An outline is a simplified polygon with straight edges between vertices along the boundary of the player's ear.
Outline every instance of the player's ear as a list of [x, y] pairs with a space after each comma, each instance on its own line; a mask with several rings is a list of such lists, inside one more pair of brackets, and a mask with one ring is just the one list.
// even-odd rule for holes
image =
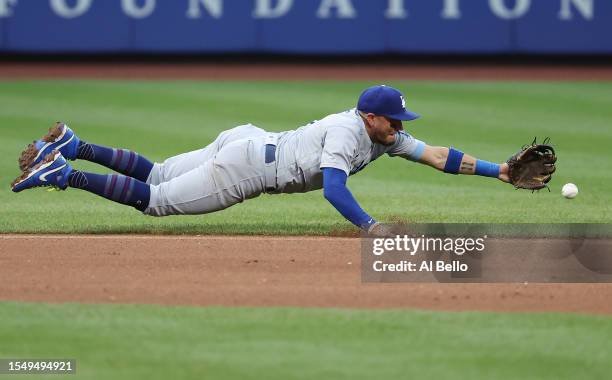
[[367, 128], [372, 128], [374, 121], [375, 115], [372, 113], [370, 113], [360, 112], [360, 114]]

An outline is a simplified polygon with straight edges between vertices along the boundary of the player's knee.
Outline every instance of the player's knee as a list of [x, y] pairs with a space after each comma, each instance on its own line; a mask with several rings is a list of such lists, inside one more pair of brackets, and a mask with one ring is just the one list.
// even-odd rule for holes
[[149, 216], [158, 218], [159, 217], [167, 216], [171, 214], [165, 212], [165, 208], [155, 207], [147, 207], [146, 209], [142, 211], [143, 214]]

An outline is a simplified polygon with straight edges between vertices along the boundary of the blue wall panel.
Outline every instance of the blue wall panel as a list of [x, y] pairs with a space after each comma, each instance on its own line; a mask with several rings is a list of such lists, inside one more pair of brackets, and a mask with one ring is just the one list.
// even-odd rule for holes
[[[121, 0], [84, 0], [92, 5], [82, 15], [65, 19], [51, 8], [52, 0], [21, 0], [9, 4], [12, 15], [0, 18], [0, 51], [33, 52], [217, 52], [261, 52], [309, 54], [380, 53], [612, 53], [612, 0], [592, 0], [593, 16], [586, 19], [576, 6], [572, 6], [573, 19], [561, 20], [559, 15], [561, 7], [567, 0], [530, 0], [530, 7], [517, 18], [505, 19], [491, 9], [492, 0], [463, 0], [458, 2], [459, 14], [452, 18], [442, 16], [444, 0], [403, 0], [406, 16], [394, 19], [386, 14], [390, 0], [343, 0], [351, 4], [354, 14], [347, 18], [340, 17], [335, 7], [328, 18], [319, 17], [317, 11], [326, 0], [293, 0], [290, 8], [277, 18], [257, 18], [254, 13], [259, 0], [208, 0], [208, 5], [217, 2], [222, 8], [219, 14], [211, 14], [201, 0], [196, 2], [201, 14], [198, 18], [188, 17], [190, 0], [155, 0], [155, 7], [146, 17], [138, 18], [125, 13]], [[518, 2], [507, 0], [499, 4], [511, 9]], [[74, 7], [80, 0], [61, 0], [69, 7]], [[135, 0], [136, 6], [142, 7], [148, 0]], [[276, 8], [279, 0], [270, 2]], [[589, 0], [576, 3], [588, 4]]]
[[587, 53], [612, 53], [612, 1], [600, 1], [593, 1], [593, 19], [587, 19], [575, 7], [571, 7], [572, 19], [563, 21], [559, 16], [561, 8], [559, 1], [532, 1], [530, 10], [525, 16], [516, 21], [516, 31], [515, 50], [523, 52], [535, 52], [562, 53], [566, 52]]
[[252, 16], [253, 1], [241, 0], [225, 1], [222, 10], [222, 15], [218, 18], [213, 17], [204, 6], [200, 6], [200, 18], [187, 18], [188, 1], [158, 1], [154, 14], [146, 18], [133, 20], [134, 35], [133, 50], [140, 51], [175, 52], [188, 51], [209, 51], [230, 52], [250, 50], [254, 50], [256, 46], [256, 21]]
[[4, 30], [6, 26], [6, 24], [3, 18], [0, 18], [0, 51], [2, 51], [5, 45], [4, 44], [5, 33]]
[[[92, 1], [90, 9], [80, 17], [70, 18], [59, 17], [52, 9], [48, 0], [21, 0], [13, 8], [13, 16], [4, 20], [8, 23], [6, 49], [21, 51], [48, 52], [61, 51], [79, 51], [86, 52], [127, 50], [130, 44], [129, 25], [130, 20], [124, 15], [121, 8], [116, 1]], [[67, 5], [74, 5], [75, 1], [66, 1]]]
[[435, 7], [432, 2], [425, 1], [417, 2], [407, 2], [407, 17], [403, 19], [394, 19], [387, 22], [388, 49], [397, 52], [446, 52], [450, 53], [459, 52], [483, 52], [487, 53], [511, 51], [511, 37], [512, 26], [510, 22], [500, 20], [490, 10], [488, 0], [472, 0], [461, 2], [460, 14], [458, 18], [442, 18], [441, 0]]
[[295, 1], [291, 11], [281, 18], [260, 20], [262, 33], [260, 47], [262, 51], [308, 53], [378, 53], [383, 51], [385, 46], [385, 21], [383, 17], [385, 6], [385, 2], [366, 0], [352, 0], [355, 18], [339, 18], [336, 10], [332, 8], [329, 18], [317, 18], [320, 1], [308, 1]]

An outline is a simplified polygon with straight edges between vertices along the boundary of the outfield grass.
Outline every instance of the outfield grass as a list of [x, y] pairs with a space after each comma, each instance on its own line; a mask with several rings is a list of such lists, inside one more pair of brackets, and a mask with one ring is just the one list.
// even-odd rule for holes
[[[49, 192], [39, 189], [13, 194], [8, 187], [11, 180], [19, 174], [16, 159], [27, 143], [43, 135], [55, 119], [68, 122], [83, 139], [100, 144], [133, 149], [155, 161], [208, 144], [220, 131], [249, 122], [273, 131], [293, 129], [310, 121], [351, 107], [362, 89], [372, 82], [315, 82], [71, 81], [0, 81], [0, 132], [1, 138], [0, 189], [0, 232], [116, 233], [121, 232], [156, 233], [309, 234], [321, 234], [353, 228], [323, 198], [320, 191], [307, 194], [263, 196], [219, 213], [197, 216], [178, 216], [156, 219], [81, 191]], [[480, 158], [503, 162], [522, 145], [537, 137], [550, 136], [558, 151], [558, 170], [551, 184], [552, 192], [529, 193], [487, 178], [445, 175], [426, 167], [395, 158], [383, 157], [349, 180], [349, 187], [363, 207], [381, 221], [510, 223], [521, 222], [608, 222], [612, 221], [612, 204], [609, 190], [612, 186], [609, 145], [612, 140], [612, 83], [480, 82], [391, 82], [405, 92], [409, 107], [423, 115], [422, 119], [406, 124], [406, 130], [432, 145], [453, 145]], [[564, 200], [559, 189], [566, 182], [576, 182], [581, 192], [576, 200]], [[109, 170], [86, 162], [76, 162], [74, 167], [97, 172]]]
[[606, 317], [552, 314], [451, 313], [411, 311], [373, 311], [298, 309], [203, 308], [144, 306], [78, 305], [72, 304], [52, 305], [3, 302], [0, 306], [0, 358], [76, 358], [78, 378], [113, 379], [145, 378], [150, 379], [231, 379], [359, 379], [431, 378], [440, 379], [597, 379], [609, 377], [612, 366], [609, 359], [612, 348], [612, 319]]

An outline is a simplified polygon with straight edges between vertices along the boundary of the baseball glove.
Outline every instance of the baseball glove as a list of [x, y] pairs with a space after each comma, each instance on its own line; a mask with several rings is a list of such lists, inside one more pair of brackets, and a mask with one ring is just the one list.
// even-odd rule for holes
[[515, 188], [520, 189], [539, 190], [546, 187], [556, 169], [555, 164], [557, 158], [553, 147], [549, 144], [550, 140], [549, 138], [544, 139], [543, 143], [539, 145], [534, 137], [534, 141], [529, 145], [524, 146], [520, 151], [507, 160], [508, 168], [508, 174], [510, 182]]

